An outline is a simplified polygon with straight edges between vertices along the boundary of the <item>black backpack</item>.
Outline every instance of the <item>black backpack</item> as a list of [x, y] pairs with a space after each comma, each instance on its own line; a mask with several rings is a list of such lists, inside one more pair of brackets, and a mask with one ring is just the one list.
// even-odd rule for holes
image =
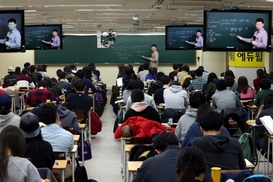
[[153, 147], [154, 146], [149, 146], [141, 144], [137, 144], [131, 149], [129, 157], [129, 161], [143, 161], [150, 157], [154, 156], [155, 155], [156, 155], [155, 151]]
[[75, 182], [97, 182], [96, 180], [90, 179], [88, 180], [87, 172], [85, 166], [80, 166], [77, 158], [76, 160], [77, 166], [75, 170]]

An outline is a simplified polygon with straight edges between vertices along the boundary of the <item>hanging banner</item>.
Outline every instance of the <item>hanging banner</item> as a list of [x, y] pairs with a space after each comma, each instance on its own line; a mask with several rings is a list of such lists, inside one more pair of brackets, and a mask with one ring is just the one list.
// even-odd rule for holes
[[227, 54], [229, 54], [228, 58], [229, 62], [229, 66], [236, 67], [256, 67], [254, 68], [260, 67], [264, 67], [265, 52], [230, 52]]

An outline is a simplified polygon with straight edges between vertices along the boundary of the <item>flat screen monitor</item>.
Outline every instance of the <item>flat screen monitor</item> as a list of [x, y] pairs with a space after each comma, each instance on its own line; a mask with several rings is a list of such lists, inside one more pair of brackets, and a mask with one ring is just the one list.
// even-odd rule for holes
[[3, 11], [0, 11], [0, 52], [25, 52], [25, 39], [24, 34], [25, 36], [24, 29], [24, 11], [22, 10], [7, 10]]
[[202, 49], [203, 47], [203, 26], [201, 25], [195, 25], [191, 26], [189, 25], [187, 26], [166, 26], [165, 29], [165, 39], [166, 37], [165, 44], [165, 49], [168, 50], [189, 50]]
[[29, 25], [25, 26], [25, 35], [26, 49], [29, 50], [41, 50], [56, 49], [58, 50], [63, 48], [62, 35], [62, 26], [61, 24], [55, 25]]
[[227, 11], [217, 10], [211, 11], [204, 11], [204, 46], [203, 50], [206, 51], [271, 51], [271, 41], [270, 37], [271, 29], [271, 16], [272, 12], [266, 10], [262, 11], [246, 10], [231, 10]]

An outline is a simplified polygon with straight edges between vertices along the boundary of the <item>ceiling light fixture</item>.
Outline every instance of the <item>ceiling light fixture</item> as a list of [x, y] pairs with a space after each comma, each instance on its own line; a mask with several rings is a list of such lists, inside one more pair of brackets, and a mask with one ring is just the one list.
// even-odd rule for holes
[[132, 19], [133, 17], [133, 20], [138, 20], [139, 16], [137, 15], [133, 15]]

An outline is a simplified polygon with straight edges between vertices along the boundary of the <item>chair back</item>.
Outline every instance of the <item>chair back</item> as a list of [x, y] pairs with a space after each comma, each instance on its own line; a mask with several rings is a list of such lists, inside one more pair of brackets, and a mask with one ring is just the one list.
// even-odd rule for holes
[[78, 123], [81, 123], [85, 118], [84, 111], [82, 110], [73, 110], [73, 111], [77, 116]]
[[72, 135], [76, 134], [75, 130], [73, 126], [62, 126], [62, 128], [68, 131], [72, 134], [74, 134]]
[[131, 137], [130, 140], [130, 142], [128, 143], [133, 144], [148, 144], [152, 143], [152, 137]]
[[65, 160], [66, 159], [66, 155], [65, 152], [53, 152], [55, 160]]

